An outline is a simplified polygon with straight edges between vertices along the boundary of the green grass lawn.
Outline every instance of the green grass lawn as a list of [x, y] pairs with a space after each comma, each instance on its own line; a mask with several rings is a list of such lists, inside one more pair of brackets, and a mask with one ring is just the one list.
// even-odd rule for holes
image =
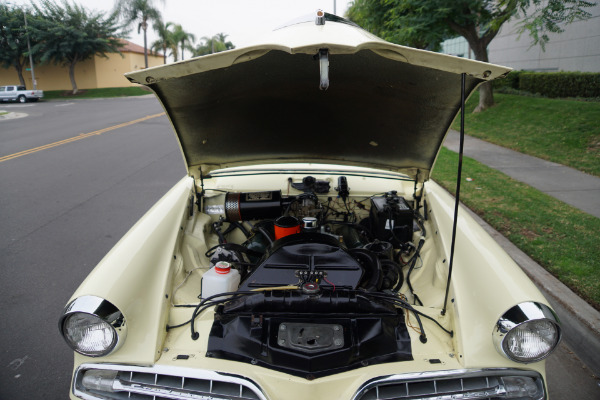
[[44, 91], [44, 100], [59, 99], [75, 99], [98, 98], [113, 97], [136, 96], [152, 94], [152, 92], [147, 89], [139, 87], [122, 87], [118, 88], [85, 89], [83, 89], [78, 91], [77, 95], [73, 95], [71, 90], [65, 91], [66, 90]]
[[[465, 133], [472, 136], [527, 154], [572, 167], [596, 176], [600, 176], [600, 102], [587, 102], [572, 100], [544, 98], [495, 93], [496, 106], [481, 113], [471, 113], [479, 101], [478, 91], [467, 102], [466, 110]], [[457, 131], [460, 127], [458, 119], [453, 126]]]
[[[465, 157], [463, 163], [463, 180], [461, 184], [461, 201], [531, 257], [593, 306], [600, 310], [600, 219], [585, 213], [531, 187], [515, 180], [472, 159]], [[443, 147], [433, 173], [433, 179], [451, 192], [455, 192], [458, 155]], [[472, 182], [465, 179], [472, 178]]]

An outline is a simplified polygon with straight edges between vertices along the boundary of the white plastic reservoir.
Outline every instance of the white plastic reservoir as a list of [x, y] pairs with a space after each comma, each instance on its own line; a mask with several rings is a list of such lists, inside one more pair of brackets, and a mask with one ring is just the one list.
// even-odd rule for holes
[[231, 267], [230, 263], [223, 261], [219, 261], [202, 276], [201, 295], [202, 299], [207, 299], [208, 297], [222, 293], [235, 291], [239, 288], [240, 280], [240, 275], [238, 271]]

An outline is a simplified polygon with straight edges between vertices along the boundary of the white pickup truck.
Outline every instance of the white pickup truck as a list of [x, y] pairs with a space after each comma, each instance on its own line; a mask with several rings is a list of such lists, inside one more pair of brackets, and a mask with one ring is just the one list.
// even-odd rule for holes
[[17, 85], [7, 86], [0, 86], [0, 101], [17, 101], [21, 103], [25, 103], [28, 101], [36, 101], [43, 98], [44, 94], [42, 90], [27, 90], [25, 86]]

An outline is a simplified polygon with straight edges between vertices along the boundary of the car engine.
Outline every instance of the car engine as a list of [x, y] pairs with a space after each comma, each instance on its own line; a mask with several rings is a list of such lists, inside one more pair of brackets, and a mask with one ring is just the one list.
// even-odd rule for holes
[[[220, 242], [206, 253], [211, 265], [235, 269], [240, 277], [240, 284], [221, 296], [202, 297], [204, 307], [216, 305], [214, 322], [209, 336], [207, 356], [250, 363], [311, 379], [375, 363], [412, 360], [411, 343], [407, 328], [405, 310], [412, 307], [396, 295], [405, 280], [403, 265], [414, 264], [420, 247], [413, 244], [413, 237], [423, 237], [425, 233], [422, 218], [414, 209], [415, 204], [392, 191], [361, 199], [351, 198], [345, 176], [338, 178], [337, 197], [323, 196], [330, 191], [329, 183], [307, 176], [300, 182], [289, 182], [302, 194], [285, 197], [281, 191], [249, 192], [227, 192], [204, 199], [204, 212], [212, 216], [212, 228]], [[240, 244], [226, 240], [234, 230], [240, 230], [246, 239]], [[192, 319], [203, 309], [198, 306]], [[192, 338], [198, 337], [192, 325]]]

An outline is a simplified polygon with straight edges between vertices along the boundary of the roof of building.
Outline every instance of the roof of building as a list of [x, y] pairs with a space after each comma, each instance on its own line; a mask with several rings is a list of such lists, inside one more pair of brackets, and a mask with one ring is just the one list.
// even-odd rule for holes
[[[124, 39], [120, 39], [123, 45], [120, 49], [121, 52], [130, 52], [135, 53], [144, 54], [144, 47]], [[148, 54], [151, 55], [158, 56], [162, 57], [162, 54], [150, 51], [152, 50], [148, 48]]]

